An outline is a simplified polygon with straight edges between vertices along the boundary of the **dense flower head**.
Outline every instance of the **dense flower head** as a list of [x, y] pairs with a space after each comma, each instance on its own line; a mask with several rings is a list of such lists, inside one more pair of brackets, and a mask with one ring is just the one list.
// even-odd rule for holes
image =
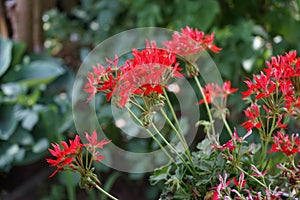
[[177, 63], [175, 54], [172, 53], [164, 49], [157, 47], [155, 42], [153, 40], [150, 44], [147, 42], [146, 48], [141, 51], [136, 50], [138, 49], [133, 49], [133, 58], [126, 61], [125, 65], [121, 66], [122, 74], [117, 85], [114, 90], [114, 94], [118, 100], [118, 106], [123, 107], [132, 95], [140, 95], [147, 96], [151, 94], [152, 92], [161, 94], [163, 93], [163, 89], [166, 85], [169, 79], [173, 77], [181, 77], [180, 70], [182, 69], [178, 68], [179, 63]]
[[287, 78], [298, 76], [300, 76], [300, 58], [298, 57], [297, 56], [297, 51], [294, 51], [287, 53], [284, 55], [280, 55], [276, 57], [272, 57], [271, 60], [271, 62], [267, 61], [267, 67], [265, 70], [266, 74], [269, 76], [271, 76], [278, 79]]
[[245, 114], [248, 119], [248, 120], [243, 123], [242, 126], [247, 129], [251, 129], [255, 127], [256, 128], [261, 128], [262, 126], [262, 125], [259, 118], [260, 116], [260, 109], [257, 103], [253, 103], [245, 110], [244, 111]]
[[80, 139], [81, 140], [80, 136], [76, 135], [74, 140], [69, 140], [69, 145], [64, 141], [61, 142], [61, 146], [56, 143], [52, 144], [53, 149], [50, 148], [48, 149], [52, 156], [57, 157], [54, 159], [50, 158], [46, 158], [46, 161], [51, 165], [58, 168], [48, 177], [52, 178], [57, 172], [64, 170], [77, 170], [82, 174], [91, 169], [86, 169], [82, 166], [83, 148], [86, 148], [86, 151], [89, 151], [92, 155], [91, 159], [97, 163], [105, 157], [99, 154], [98, 149], [102, 149], [104, 145], [108, 144], [110, 141], [103, 140], [99, 141], [97, 139], [97, 134], [95, 130], [91, 136], [86, 132], [86, 139], [89, 143], [81, 143]]
[[169, 41], [163, 42], [163, 45], [168, 49], [174, 53], [181, 55], [179, 56], [184, 56], [196, 54], [200, 51], [205, 50], [210, 50], [216, 53], [217, 53], [222, 49], [213, 44], [214, 40], [214, 33], [205, 35], [205, 33], [200, 31], [196, 28], [194, 29], [187, 26], [186, 28], [181, 29], [181, 32], [175, 32], [172, 37], [174, 37]]
[[56, 143], [54, 144], [52, 144], [53, 149], [48, 149], [52, 156], [56, 157], [56, 159], [52, 159], [48, 158], [46, 160], [51, 166], [55, 166], [58, 168], [49, 176], [52, 177], [58, 172], [58, 171], [63, 170], [67, 167], [71, 166], [73, 161], [74, 161], [74, 156], [76, 155], [77, 151], [80, 151], [80, 149], [82, 146], [82, 144], [80, 142], [80, 138], [77, 134], [74, 140], [69, 140], [70, 144], [69, 146], [65, 141], [61, 141], [62, 149], [60, 145]]
[[292, 134], [290, 137], [288, 134], [284, 134], [282, 131], [278, 131], [277, 133], [278, 134], [273, 136], [273, 143], [270, 152], [281, 152], [287, 155], [288, 156], [298, 153], [300, 153], [300, 139], [298, 134]]
[[244, 95], [244, 98], [254, 95], [256, 100], [264, 98], [270, 98], [274, 95], [282, 95], [284, 99], [285, 107], [289, 110], [291, 106], [296, 99], [297, 98], [295, 94], [299, 93], [298, 86], [299, 88], [300, 68], [300, 59], [297, 55], [296, 51], [291, 52], [286, 54], [271, 58], [271, 62], [267, 61], [267, 68], [265, 68], [263, 72], [262, 70], [259, 75], [253, 75], [253, 80], [247, 79], [245, 82], [249, 90], [241, 93]]
[[[266, 61], [267, 67], [257, 75], [253, 75], [253, 79], [248, 79], [244, 81], [246, 84], [248, 89], [242, 93], [244, 99], [251, 99], [251, 103], [249, 107], [245, 109], [244, 113], [248, 119], [241, 125], [245, 128], [248, 129], [256, 128], [262, 131], [267, 127], [271, 120], [273, 121], [277, 121], [277, 123], [273, 123], [272, 128], [274, 130], [278, 128], [285, 128], [287, 127], [285, 118], [289, 116], [300, 117], [298, 110], [299, 110], [299, 90], [298, 90], [300, 78], [300, 60], [297, 56], [297, 52], [293, 51], [276, 57], [272, 57], [270, 61]], [[257, 105], [261, 103], [263, 110]]]
[[173, 77], [181, 77], [180, 69], [178, 66], [179, 64], [176, 60], [176, 55], [165, 49], [157, 47], [155, 41], [150, 42], [146, 41], [146, 48], [142, 50], [133, 49], [132, 52], [133, 58], [126, 61], [124, 65], [117, 67], [118, 59], [116, 56], [115, 61], [110, 61], [107, 68], [100, 64], [92, 67], [93, 72], [88, 72], [88, 81], [85, 86], [85, 92], [90, 93], [90, 97], [86, 100], [91, 100], [97, 92], [104, 92], [107, 96], [109, 101], [113, 94], [117, 99], [117, 105], [120, 107], [124, 107], [129, 98], [133, 95], [144, 95], [146, 96], [153, 92], [163, 94], [163, 89], [168, 80]]

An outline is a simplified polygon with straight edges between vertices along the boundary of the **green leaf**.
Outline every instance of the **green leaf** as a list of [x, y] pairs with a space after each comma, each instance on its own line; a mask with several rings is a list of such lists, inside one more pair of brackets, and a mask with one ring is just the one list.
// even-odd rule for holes
[[27, 131], [26, 130], [21, 128], [22, 127], [18, 127], [17, 129], [11, 137], [9, 142], [16, 143], [26, 146], [31, 145], [34, 143], [34, 139], [32, 135]]
[[0, 37], [0, 77], [6, 72], [9, 67], [11, 62], [12, 50], [12, 42], [8, 40], [4, 40], [4, 39]]
[[33, 146], [32, 151], [35, 153], [40, 153], [44, 151], [48, 148], [49, 144], [49, 142], [47, 138], [43, 138], [41, 139]]
[[150, 176], [150, 181], [151, 185], [155, 185], [159, 182], [163, 180], [167, 180], [167, 178], [169, 174], [169, 172], [171, 168], [171, 166], [165, 165], [167, 166], [163, 166], [157, 169], [156, 168], [152, 176]]
[[32, 110], [29, 110], [27, 114], [24, 118], [22, 122], [22, 127], [27, 130], [32, 130], [32, 129], [34, 126], [38, 121], [39, 120], [38, 113]]
[[177, 0], [176, 2], [175, 0], [176, 7], [181, 9], [176, 10], [173, 15], [173, 24], [174, 22], [176, 28], [178, 29], [184, 27], [188, 25], [191, 27], [197, 27], [202, 31], [206, 31], [212, 24], [215, 18], [220, 11], [220, 7], [218, 2], [215, 0], [205, 1], [201, 1], [195, 4], [195, 2], [190, 0], [183, 3], [179, 0]]
[[13, 70], [10, 70], [7, 75], [7, 76], [4, 77], [4, 81], [7, 82], [15, 82], [21, 85], [25, 85], [28, 87], [35, 86], [41, 84], [47, 84], [54, 80], [56, 78], [64, 73], [64, 69], [56, 62], [47, 60], [36, 60], [36, 61], [25, 63], [19, 66]]
[[0, 108], [1, 115], [0, 116], [0, 139], [4, 140], [8, 140], [15, 130], [17, 126], [17, 120], [14, 116], [14, 106], [12, 105], [1, 105]]
[[8, 171], [10, 169], [11, 165], [15, 158], [18, 154], [20, 149], [19, 145], [15, 144], [12, 144], [8, 142], [5, 143], [0, 145], [0, 169], [3, 170]]
[[26, 44], [22, 42], [20, 42], [14, 41], [12, 48], [12, 56], [11, 65], [12, 67], [16, 65], [21, 63], [22, 61], [22, 59], [26, 49]]

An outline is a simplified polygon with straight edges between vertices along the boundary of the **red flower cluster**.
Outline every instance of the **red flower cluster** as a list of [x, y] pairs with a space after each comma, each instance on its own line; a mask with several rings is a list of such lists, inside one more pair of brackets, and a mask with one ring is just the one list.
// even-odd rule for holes
[[[261, 71], [260, 75], [253, 75], [254, 82], [248, 78], [245, 82], [249, 90], [242, 92], [245, 98], [251, 95], [254, 95], [256, 100], [264, 98], [265, 99], [270, 98], [274, 95], [282, 95], [284, 102], [284, 107], [290, 111], [293, 106], [300, 106], [300, 99], [296, 95], [299, 85], [293, 84], [299, 79], [300, 75], [300, 58], [296, 57], [298, 52], [295, 51], [277, 57], [271, 57], [271, 62], [267, 62], [267, 68], [264, 69], [264, 71]], [[269, 105], [269, 109], [271, 109]]]
[[[206, 99], [207, 103], [215, 103], [219, 102], [215, 99], [220, 99], [223, 104], [224, 99], [225, 100], [227, 100], [227, 97], [238, 90], [237, 88], [231, 88], [231, 83], [230, 81], [225, 81], [222, 87], [213, 83], [210, 83], [205, 86], [205, 88], [202, 88], [204, 94]], [[199, 105], [200, 104], [204, 103], [204, 99], [203, 99], [199, 101]]]
[[286, 136], [283, 132], [279, 131], [278, 131], [276, 136], [275, 134], [273, 137], [274, 142], [272, 145], [270, 152], [281, 152], [287, 155], [288, 156], [298, 153], [300, 153], [300, 139], [298, 134], [293, 134], [290, 136], [286, 134]]
[[210, 50], [216, 53], [217, 53], [222, 49], [213, 44], [214, 38], [214, 32], [210, 35], [205, 35], [205, 33], [200, 31], [196, 28], [197, 29], [193, 29], [187, 26], [186, 28], [182, 29], [181, 28], [181, 33], [175, 32], [171, 41], [169, 41], [163, 42], [163, 45], [169, 50], [181, 56], [193, 55], [198, 53], [200, 51], [209, 49]]
[[79, 152], [82, 146], [82, 145], [80, 142], [80, 138], [77, 134], [74, 140], [69, 140], [70, 146], [64, 141], [61, 142], [61, 144], [63, 148], [61, 148], [59, 144], [55, 143], [56, 144], [52, 144], [53, 150], [49, 148], [49, 152], [57, 159], [53, 159], [47, 158], [46, 161], [52, 166], [56, 166], [57, 168], [50, 176], [50, 178], [54, 176], [58, 171], [63, 170], [68, 166], [73, 165], [71, 164], [74, 160], [74, 156], [78, 150]]
[[[90, 93], [90, 97], [86, 100], [91, 100], [97, 92], [102, 92], [107, 94], [107, 99], [110, 100], [111, 96], [115, 94], [118, 106], [123, 107], [132, 95], [144, 95], [146, 96], [153, 92], [158, 93], [163, 93], [163, 89], [169, 78], [183, 76], [178, 72], [182, 69], [178, 68], [179, 63], [176, 62], [176, 55], [164, 49], [157, 47], [155, 42], [153, 40], [150, 45], [147, 41], [145, 50], [139, 51], [133, 48], [133, 58], [127, 61], [123, 66], [117, 67], [118, 59], [114, 62], [110, 62], [107, 67], [105, 67], [98, 63], [98, 67], [93, 66], [93, 73], [89, 71], [88, 77], [88, 81], [85, 86], [85, 92]], [[113, 63], [113, 69], [111, 66]]]
[[234, 128], [233, 138], [225, 143], [226, 144], [221, 145], [217, 144], [213, 144], [214, 148], [215, 148], [222, 152], [223, 151], [227, 149], [228, 149], [230, 153], [231, 152], [236, 148], [236, 144], [240, 144], [239, 145], [243, 143], [245, 139], [251, 135], [252, 134], [252, 130], [250, 130], [242, 137], [239, 136], [236, 130], [236, 128]]
[[[242, 92], [244, 98], [255, 97], [254, 102], [244, 111], [248, 120], [243, 123], [242, 126], [247, 129], [257, 128], [263, 130], [265, 125], [266, 120], [273, 118], [272, 120], [277, 120], [276, 127], [274, 128], [286, 128], [286, 124], [282, 124], [283, 118], [287, 115], [298, 115], [300, 104], [300, 92], [299, 88], [300, 82], [300, 59], [295, 51], [280, 56], [271, 58], [271, 62], [267, 62], [267, 67], [257, 75], [253, 75], [253, 80], [248, 79], [245, 82], [249, 90]], [[264, 109], [265, 115], [261, 115], [261, 110], [256, 102], [261, 99], [263, 103], [262, 109]]]
[[262, 126], [262, 125], [259, 119], [260, 115], [260, 109], [257, 103], [253, 103], [245, 110], [244, 111], [245, 114], [248, 119], [248, 120], [243, 123], [242, 126], [247, 129], [251, 129], [255, 127], [256, 128], [261, 128]]
[[156, 44], [153, 40], [150, 45], [147, 41], [146, 49], [139, 51], [133, 48], [133, 58], [126, 61], [125, 65], [120, 67], [121, 73], [120, 78], [117, 85], [113, 91], [118, 99], [118, 105], [122, 107], [126, 104], [131, 95], [142, 95], [146, 96], [152, 93], [152, 92], [161, 94], [163, 93], [163, 89], [167, 83], [168, 80], [173, 77], [178, 77], [183, 76], [178, 72], [182, 69], [178, 68], [179, 63], [176, 62], [176, 55], [166, 50], [161, 48], [157, 48]]
[[92, 158], [94, 161], [98, 162], [104, 158], [104, 156], [100, 155], [99, 154], [98, 149], [102, 149], [104, 145], [109, 143], [111, 141], [105, 141], [104, 139], [100, 141], [97, 141], [97, 133], [94, 131], [91, 137], [86, 132], [86, 138], [89, 143], [85, 144], [84, 144], [80, 142], [80, 138], [77, 134], [74, 140], [69, 140], [70, 145], [69, 145], [64, 141], [61, 142], [61, 147], [58, 143], [52, 144], [53, 149], [48, 149], [51, 154], [56, 158], [54, 159], [50, 158], [46, 158], [46, 161], [52, 166], [57, 167], [57, 169], [48, 177], [52, 178], [57, 172], [64, 170], [72, 170], [85, 171], [84, 166], [80, 165], [82, 164], [83, 148], [86, 146], [87, 150], [91, 150]]
[[88, 93], [90, 93], [90, 95], [87, 99], [87, 101], [90, 101], [94, 96], [97, 92], [102, 92], [106, 94], [107, 95], [107, 99], [110, 100], [114, 88], [119, 78], [119, 74], [115, 72], [118, 64], [118, 58], [116, 55], [115, 60], [116, 61], [111, 61], [107, 59], [108, 64], [109, 63], [107, 67], [104, 66], [100, 64], [97, 64], [97, 66], [92, 66], [93, 72], [88, 72], [88, 78], [87, 76], [88, 81], [85, 85], [84, 87], [84, 91]]

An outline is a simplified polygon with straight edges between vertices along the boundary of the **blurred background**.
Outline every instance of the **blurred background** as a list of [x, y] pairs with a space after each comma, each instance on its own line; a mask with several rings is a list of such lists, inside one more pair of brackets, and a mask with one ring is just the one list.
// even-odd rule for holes
[[[87, 192], [78, 188], [78, 177], [66, 172], [61, 173], [53, 179], [47, 179], [53, 170], [46, 164], [45, 157], [49, 156], [47, 149], [51, 143], [72, 138], [76, 132], [72, 116], [71, 95], [74, 78], [84, 58], [97, 44], [115, 34], [137, 27], [160, 27], [176, 30], [188, 26], [196, 28], [207, 33], [215, 32], [215, 43], [223, 49], [220, 53], [212, 56], [224, 80], [231, 80], [233, 87], [245, 91], [244, 79], [261, 70], [270, 56], [280, 54], [294, 49], [300, 51], [300, 0], [184, 0], [65, 0], [0, 0], [0, 191], [0, 199], [12, 200], [19, 199], [41, 200], [84, 199], [106, 199], [94, 190]], [[151, 174], [130, 174], [112, 170], [98, 163], [96, 168], [105, 189], [122, 200], [143, 199], [157, 199], [160, 191], [159, 185], [151, 186], [148, 179]], [[109, 107], [101, 97], [99, 103], [99, 121], [116, 145], [128, 150], [146, 152], [151, 148], [151, 141], [120, 137], [120, 130], [115, 126], [112, 115], [109, 111]], [[238, 124], [243, 121], [242, 112], [244, 106], [240, 99], [241, 95], [237, 93], [228, 101], [231, 112], [231, 125], [241, 129]], [[203, 131], [199, 130], [199, 137], [195, 142], [199, 142]], [[296, 124], [293, 129], [299, 129]]]

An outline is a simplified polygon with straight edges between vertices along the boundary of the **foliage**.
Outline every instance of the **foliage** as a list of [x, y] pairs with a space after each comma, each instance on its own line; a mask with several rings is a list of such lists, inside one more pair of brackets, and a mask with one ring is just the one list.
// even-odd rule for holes
[[50, 141], [55, 141], [61, 138], [61, 134], [72, 126], [72, 122], [71, 109], [69, 103], [69, 92], [73, 76], [71, 72], [58, 60], [48, 56], [35, 54], [28, 55], [24, 55], [25, 45], [22, 43], [14, 42], [0, 38], [0, 46], [1, 68], [0, 81], [1, 85], [0, 94], [0, 108], [1, 112], [0, 121], [0, 147], [1, 151], [0, 168], [1, 171], [8, 171], [12, 165], [21, 164], [25, 164], [41, 158], [45, 153]]
[[[201, 31], [186, 26], [179, 32], [174, 32], [171, 40], [162, 42], [163, 48], [158, 48], [155, 41], [146, 42], [146, 47], [140, 50], [132, 49], [132, 57], [123, 64], [119, 64], [117, 55], [113, 61], [106, 59], [107, 65], [97, 64], [88, 73], [84, 91], [89, 94], [87, 101], [92, 100], [97, 93], [105, 94], [108, 101], [118, 108], [126, 110], [130, 115], [157, 144], [169, 161], [166, 165], [156, 170], [151, 178], [152, 184], [156, 184], [163, 180], [164, 184], [161, 199], [211, 199], [215, 200], [232, 199], [241, 199], [245, 200], [254, 199], [262, 200], [273, 199], [280, 199], [286, 194], [292, 199], [299, 196], [300, 166], [296, 157], [300, 152], [300, 142], [299, 133], [290, 134], [288, 127], [289, 120], [300, 118], [300, 59], [295, 51], [288, 52], [284, 55], [279, 55], [266, 62], [267, 67], [261, 70], [259, 74], [245, 80], [247, 90], [243, 92], [243, 99], [248, 105], [244, 112], [247, 119], [241, 126], [248, 131], [244, 134], [235, 128], [231, 128], [228, 122], [229, 111], [227, 104], [229, 95], [237, 91], [237, 88], [231, 88], [231, 81], [225, 81], [222, 85], [213, 80], [202, 87], [199, 78], [203, 65], [198, 66], [197, 60], [203, 57], [205, 50], [217, 53], [222, 49], [214, 44], [214, 34], [205, 34]], [[197, 86], [195, 90], [202, 98], [197, 104], [204, 104], [208, 119], [199, 118], [193, 119], [199, 121], [189, 126], [203, 126], [207, 138], [198, 145], [198, 151], [191, 151], [185, 137], [186, 131], [179, 122], [180, 114], [175, 111], [172, 102], [168, 96], [172, 92], [169, 83], [185, 76], [193, 80]], [[252, 130], [258, 131], [258, 142], [248, 141], [248, 137], [253, 134]], [[225, 143], [221, 143], [220, 136], [224, 134], [229, 134], [229, 139]], [[224, 131], [216, 129], [216, 124], [220, 120], [224, 125]], [[161, 130], [160, 120], [155, 120], [160, 114], [166, 123]], [[282, 157], [280, 161], [274, 159], [274, 152], [280, 152]], [[171, 141], [169, 131], [178, 140], [174, 143]], [[179, 91], [185, 89], [180, 87]]]

